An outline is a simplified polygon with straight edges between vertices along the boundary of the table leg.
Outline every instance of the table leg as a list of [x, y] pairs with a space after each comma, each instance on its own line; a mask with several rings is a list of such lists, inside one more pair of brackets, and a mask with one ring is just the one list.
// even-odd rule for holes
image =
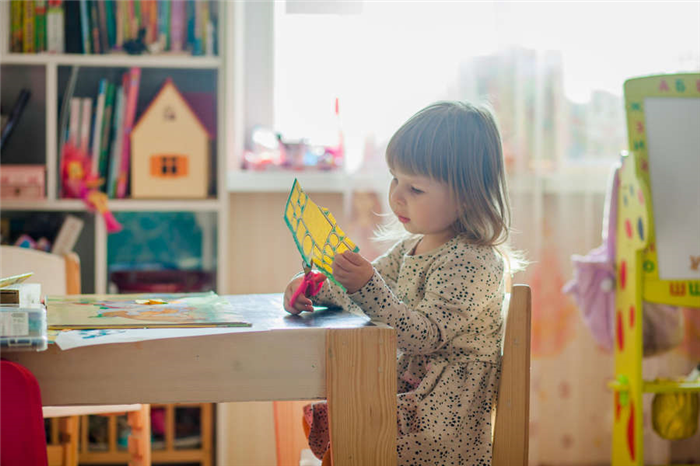
[[331, 329], [327, 330], [326, 351], [327, 393], [333, 466], [395, 466], [397, 461], [396, 445], [397, 437], [397, 409], [396, 340], [395, 331], [388, 327], [366, 327], [351, 329]]

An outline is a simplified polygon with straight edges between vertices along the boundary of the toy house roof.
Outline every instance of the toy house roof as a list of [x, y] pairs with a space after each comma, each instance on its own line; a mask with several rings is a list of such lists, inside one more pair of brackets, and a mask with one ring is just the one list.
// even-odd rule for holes
[[132, 135], [138, 127], [149, 115], [150, 110], [154, 107], [154, 103], [159, 99], [166, 89], [172, 88], [185, 106], [188, 108], [201, 128], [207, 135], [209, 139], [214, 139], [213, 135], [202, 121], [198, 114], [192, 107], [186, 98], [182, 94], [174, 83], [172, 78], [167, 78], [157, 93], [141, 116], [136, 124], [133, 128]]

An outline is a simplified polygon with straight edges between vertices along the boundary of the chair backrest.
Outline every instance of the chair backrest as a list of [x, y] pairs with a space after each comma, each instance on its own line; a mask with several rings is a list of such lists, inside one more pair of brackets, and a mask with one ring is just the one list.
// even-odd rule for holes
[[41, 284], [41, 295], [54, 295], [79, 294], [81, 289], [80, 274], [80, 264], [78, 256], [74, 253], [69, 253], [63, 256], [36, 250], [11, 246], [0, 246], [0, 276], [5, 277], [30, 272], [35, 273], [27, 281]]
[[528, 438], [530, 378], [531, 291], [528, 285], [513, 285], [508, 311], [506, 318], [499, 392], [497, 400], [492, 466], [515, 466], [528, 465]]

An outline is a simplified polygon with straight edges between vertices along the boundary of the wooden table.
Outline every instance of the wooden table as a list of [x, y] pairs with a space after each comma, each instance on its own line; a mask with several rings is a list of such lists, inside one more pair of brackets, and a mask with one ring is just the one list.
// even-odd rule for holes
[[4, 353], [3, 357], [26, 366], [39, 380], [44, 405], [54, 406], [100, 404], [205, 402], [328, 399], [330, 413], [333, 463], [337, 466], [355, 465], [394, 466], [396, 462], [396, 341], [394, 329], [370, 322], [368, 318], [333, 309], [293, 316], [282, 310], [282, 294], [228, 296], [229, 301], [252, 327], [232, 329], [232, 333], [92, 346], [62, 351], [53, 344], [47, 351], [36, 353]]

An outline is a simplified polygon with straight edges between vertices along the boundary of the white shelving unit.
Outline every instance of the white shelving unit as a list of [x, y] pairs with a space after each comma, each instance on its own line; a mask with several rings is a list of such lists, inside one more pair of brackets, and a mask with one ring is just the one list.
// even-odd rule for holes
[[[210, 70], [216, 73], [217, 113], [216, 168], [216, 197], [200, 200], [151, 200], [119, 199], [109, 200], [109, 208], [115, 212], [174, 212], [213, 213], [216, 217], [216, 288], [220, 293], [225, 291], [227, 266], [228, 192], [225, 174], [228, 138], [226, 129], [227, 107], [226, 91], [230, 86], [226, 79], [227, 67], [225, 61], [227, 41], [226, 25], [233, 12], [227, 10], [228, 2], [220, 2], [218, 32], [218, 56], [193, 56], [178, 54], [148, 55], [136, 56], [124, 54], [85, 55], [81, 54], [24, 54], [8, 53], [9, 13], [10, 2], [0, 2], [0, 64], [5, 69], [26, 70], [26, 74], [42, 74], [45, 78], [45, 132], [46, 198], [39, 201], [0, 201], [0, 212], [86, 212], [87, 208], [81, 200], [59, 199], [57, 187], [58, 171], [58, 132], [59, 68], [71, 66], [90, 68], [123, 68], [142, 67], [142, 83], [148, 81], [148, 69], [173, 70], [181, 73], [187, 70]], [[95, 293], [107, 293], [108, 276], [107, 251], [107, 235], [102, 217], [93, 213], [91, 220], [94, 224], [94, 261]], [[212, 240], [206, 240], [207, 245], [211, 246]]]

